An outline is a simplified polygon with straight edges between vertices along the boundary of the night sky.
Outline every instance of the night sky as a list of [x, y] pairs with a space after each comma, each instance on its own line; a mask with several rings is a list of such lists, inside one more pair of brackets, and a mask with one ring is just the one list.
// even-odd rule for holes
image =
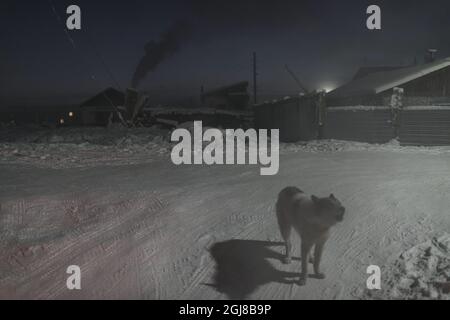
[[[50, 105], [79, 103], [102, 89], [112, 86], [123, 89], [130, 86], [136, 67], [143, 56], [145, 44], [151, 40], [159, 40], [163, 33], [182, 20], [187, 30], [180, 38], [179, 50], [168, 57], [140, 83], [139, 89], [150, 93], [153, 103], [175, 103], [189, 97], [198, 97], [202, 84], [207, 90], [237, 81], [252, 79], [252, 52], [257, 51], [260, 100], [296, 94], [300, 90], [284, 68], [286, 63], [310, 89], [333, 88], [349, 80], [361, 65], [407, 65], [413, 63], [415, 56], [420, 63], [429, 47], [439, 49], [438, 58], [450, 56], [450, 0], [410, 1], [372, 1], [358, 0], [332, 1], [312, 0], [308, 1], [220, 0], [126, 0], [105, 1], [101, 0], [72, 1], [58, 0], [2, 0], [0, 7], [0, 31], [2, 47], [0, 53], [0, 106], [23, 105]], [[78, 4], [82, 11], [82, 30], [68, 32], [76, 44], [74, 49], [65, 33], [66, 7], [71, 4]], [[382, 10], [382, 31], [369, 31], [366, 27], [366, 7], [371, 4], [378, 4]], [[59, 22], [52, 8], [52, 2], [63, 23]]]

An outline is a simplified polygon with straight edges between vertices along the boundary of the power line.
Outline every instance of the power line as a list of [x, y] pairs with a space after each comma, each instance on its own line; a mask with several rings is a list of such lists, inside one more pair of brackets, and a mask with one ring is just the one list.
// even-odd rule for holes
[[89, 32], [85, 29], [85, 33], [87, 34], [88, 38], [89, 41], [94, 52], [97, 56], [97, 57], [101, 62], [106, 71], [114, 84], [118, 90], [123, 91], [119, 83], [110, 69], [106, 63], [104, 59], [102, 54], [99, 52], [92, 39], [92, 37]]
[[[74, 40], [71, 36], [66, 27], [61, 17], [58, 13], [54, 4], [52, 0], [49, 0], [49, 3], [56, 18], [58, 22], [63, 28], [64, 32], [66, 35], [74, 50], [79, 52], [81, 54], [81, 58], [80, 60], [84, 63], [86, 67], [90, 68], [87, 62], [86, 63], [86, 59], [81, 51], [81, 49], [77, 48], [76, 44]], [[119, 119], [124, 126], [126, 126], [126, 123], [121, 114], [118, 108], [114, 103], [107, 95], [108, 94], [104, 93], [103, 96], [107, 99], [108, 103], [112, 106]], [[95, 75], [91, 74], [90, 78], [94, 81], [101, 85], [101, 84], [95, 76]], [[115, 82], [115, 78], [113, 77], [113, 78]], [[107, 70], [109, 71], [108, 67]]]
[[257, 67], [256, 52], [254, 52], [253, 55], [253, 87], [254, 103], [256, 106], [257, 102]]
[[68, 31], [64, 25], [64, 23], [61, 18], [61, 17], [58, 13], [52, 0], [49, 0], [50, 5], [55, 16], [58, 22], [59, 23], [63, 26], [65, 27], [63, 28], [66, 35], [74, 50], [75, 49], [76, 51], [76, 47], [75, 42]]

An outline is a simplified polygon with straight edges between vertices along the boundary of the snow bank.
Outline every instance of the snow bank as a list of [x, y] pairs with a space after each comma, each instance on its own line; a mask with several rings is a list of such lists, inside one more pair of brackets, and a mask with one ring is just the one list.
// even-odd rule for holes
[[[328, 113], [347, 111], [348, 112], [362, 112], [375, 111], [390, 110], [390, 107], [384, 106], [343, 106], [341, 107], [329, 107], [327, 110]], [[437, 111], [450, 110], [450, 106], [446, 105], [422, 105], [424, 106], [417, 105], [419, 106], [407, 106], [403, 107], [403, 111]]]
[[441, 237], [431, 240], [416, 246], [403, 253], [388, 276], [387, 284], [389, 288], [372, 295], [368, 291], [367, 296], [370, 298], [377, 298], [381, 295], [384, 299], [388, 298], [393, 299], [423, 299], [450, 300], [450, 234], [446, 234]]
[[390, 108], [391, 107], [381, 106], [365, 106], [361, 105], [359, 106], [352, 106], [332, 107], [327, 108], [327, 112], [331, 113], [333, 112], [348, 111], [353, 112], [370, 111], [389, 110]]
[[102, 165], [119, 165], [141, 163], [147, 163], [167, 154], [172, 149], [169, 140], [170, 132], [159, 127], [147, 128], [126, 129], [121, 127], [107, 128], [66, 128], [55, 130], [16, 131], [17, 129], [1, 138], [7, 142], [0, 142], [0, 163], [13, 163], [30, 164], [42, 167], [59, 168], [80, 167]]
[[217, 114], [237, 116], [252, 116], [252, 111], [228, 110], [223, 110], [208, 108], [189, 108], [191, 109], [183, 108], [149, 108], [151, 109], [144, 109], [149, 112], [154, 116], [173, 115], [195, 115], [199, 114], [208, 115], [215, 115]]
[[[117, 165], [147, 163], [163, 157], [168, 157], [174, 144], [170, 142], [171, 131], [158, 126], [147, 128], [139, 128], [127, 129], [120, 126], [115, 126], [111, 128], [63, 128], [59, 129], [19, 128], [3, 129], [0, 133], [0, 163], [12, 164], [16, 163], [36, 165], [41, 167], [62, 168], [105, 165]], [[298, 143], [280, 143], [280, 154], [288, 154], [301, 152], [316, 153], [328, 153], [356, 151], [418, 153], [437, 154], [450, 153], [450, 147], [403, 147], [395, 140], [383, 145], [354, 142], [331, 140], [322, 140]], [[184, 128], [193, 133], [193, 122], [181, 123], [177, 128]], [[226, 131], [221, 128], [222, 134], [226, 137]], [[252, 141], [252, 146], [257, 146], [257, 141]], [[248, 140], [246, 147], [248, 153]], [[204, 147], [209, 144], [204, 142]], [[205, 125], [204, 130], [209, 129]]]
[[401, 146], [398, 140], [393, 140], [385, 144], [374, 144], [357, 142], [334, 140], [318, 140], [316, 141], [304, 142], [300, 143], [282, 144], [280, 148], [280, 153], [305, 152], [319, 153], [326, 152], [337, 152], [360, 151], [398, 152], [409, 153], [420, 153], [435, 154], [450, 153], [450, 147], [446, 146], [440, 147], [423, 147]]
[[155, 137], [160, 136], [164, 138], [168, 136], [169, 131], [165, 130], [158, 126], [154, 126], [150, 128], [125, 128], [120, 125], [114, 125], [108, 128], [98, 127], [89, 127], [49, 129], [37, 127], [19, 127], [2, 130], [0, 137], [0, 142], [9, 143], [26, 143], [49, 144], [56, 144], [60, 143], [71, 144], [80, 144], [87, 143], [99, 145], [116, 145], [121, 143], [125, 139], [129, 139], [136, 144], [143, 144]]

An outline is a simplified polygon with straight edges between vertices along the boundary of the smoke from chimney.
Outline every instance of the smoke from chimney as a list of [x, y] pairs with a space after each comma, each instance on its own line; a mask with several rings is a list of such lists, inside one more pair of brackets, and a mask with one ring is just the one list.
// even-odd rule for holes
[[159, 42], [153, 41], [148, 42], [144, 47], [145, 53], [144, 57], [140, 61], [135, 71], [132, 81], [132, 87], [137, 89], [141, 82], [147, 75], [148, 73], [153, 71], [166, 59], [179, 51], [183, 40], [189, 36], [190, 32], [190, 27], [188, 23], [184, 21], [178, 21], [162, 34]]

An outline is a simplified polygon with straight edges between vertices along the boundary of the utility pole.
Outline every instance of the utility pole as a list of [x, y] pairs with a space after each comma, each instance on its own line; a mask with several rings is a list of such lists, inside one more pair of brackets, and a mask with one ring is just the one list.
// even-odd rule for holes
[[257, 65], [256, 56], [256, 52], [253, 52], [253, 87], [254, 103], [256, 106], [257, 102]]
[[201, 85], [200, 92], [200, 98], [201, 106], [203, 109], [204, 105], [204, 87], [205, 86]]

